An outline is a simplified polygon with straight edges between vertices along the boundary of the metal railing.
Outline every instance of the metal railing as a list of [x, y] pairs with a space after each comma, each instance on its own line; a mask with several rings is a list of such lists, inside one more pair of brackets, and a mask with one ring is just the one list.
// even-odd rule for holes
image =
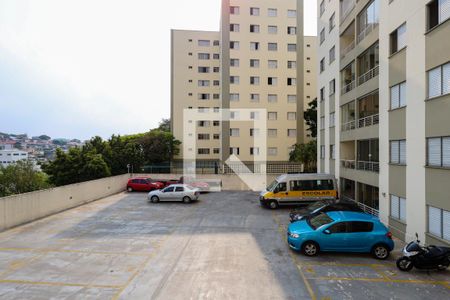
[[353, 81], [342, 87], [341, 92], [341, 94], [344, 94], [352, 90], [356, 87], [356, 82], [354, 79]]
[[379, 211], [371, 207], [360, 202], [356, 201], [352, 199], [351, 200], [353, 201], [366, 213], [373, 215], [377, 217], [379, 217]]
[[345, 131], [354, 130], [355, 128], [356, 123], [353, 119], [353, 121], [351, 121], [341, 124], [341, 131]]
[[356, 0], [353, 0], [348, 2], [352, 2], [344, 9], [346, 10], [342, 11], [342, 1], [341, 4], [341, 11], [340, 24], [341, 24], [345, 21], [348, 16], [353, 10], [356, 4]]
[[360, 128], [374, 125], [379, 123], [379, 114], [376, 114], [362, 118], [358, 120], [358, 128]]
[[379, 72], [379, 65], [378, 65], [371, 69], [367, 72], [360, 76], [359, 75], [358, 81], [358, 85], [360, 85], [377, 76], [378, 76]]
[[349, 52], [355, 48], [355, 41], [353, 40], [352, 42], [341, 51], [341, 59], [345, 57]]
[[374, 28], [378, 26], [379, 23], [370, 23], [359, 33], [357, 39], [357, 43], [360, 43]]
[[351, 169], [355, 169], [356, 164], [355, 160], [341, 160], [341, 166], [344, 168]]
[[365, 161], [358, 161], [357, 164], [357, 169], [367, 171], [379, 173], [379, 162]]

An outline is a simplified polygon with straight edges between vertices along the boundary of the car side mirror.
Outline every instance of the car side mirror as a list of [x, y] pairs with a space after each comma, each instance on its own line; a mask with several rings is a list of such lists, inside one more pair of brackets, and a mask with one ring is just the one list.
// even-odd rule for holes
[[331, 234], [331, 231], [327, 229], [322, 232], [325, 234], [329, 234], [327, 235]]

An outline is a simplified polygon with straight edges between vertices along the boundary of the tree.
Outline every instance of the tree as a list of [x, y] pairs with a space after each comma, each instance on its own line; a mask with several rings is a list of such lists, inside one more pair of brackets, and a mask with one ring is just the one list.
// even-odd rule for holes
[[112, 157], [111, 164], [110, 166], [112, 175], [117, 175], [126, 173], [128, 164], [132, 165], [134, 170], [140, 170], [144, 162], [142, 147], [139, 143], [136, 142], [136, 138], [123, 137], [114, 135], [108, 140], [109, 145], [111, 149]]
[[163, 118], [160, 122], [158, 127], [157, 129], [161, 131], [168, 132], [172, 131], [171, 130], [170, 123], [171, 123], [170, 119], [165, 119]]
[[44, 140], [49, 140], [52, 138], [50, 136], [46, 135], [42, 135], [38, 136], [39, 139]]
[[290, 156], [289, 160], [295, 162], [299, 162], [303, 163], [305, 172], [313, 173], [317, 172], [317, 144], [315, 140], [305, 144], [295, 144], [293, 151], [290, 152]]
[[47, 176], [45, 173], [34, 170], [34, 165], [28, 161], [19, 161], [15, 163], [10, 165], [5, 168], [0, 166], [0, 197], [16, 194], [30, 192], [37, 190], [48, 188], [50, 187]]
[[316, 138], [317, 136], [317, 98], [316, 98], [309, 103], [308, 104], [308, 108], [304, 113], [304, 118], [308, 127], [307, 130], [310, 131], [310, 134], [312, 138]]
[[162, 131], [158, 129], [154, 129], [147, 133], [139, 139], [139, 142], [142, 146], [145, 163], [151, 164], [156, 163], [166, 162], [170, 161], [173, 157], [179, 153], [179, 146], [181, 142], [175, 139], [173, 135], [169, 132]]

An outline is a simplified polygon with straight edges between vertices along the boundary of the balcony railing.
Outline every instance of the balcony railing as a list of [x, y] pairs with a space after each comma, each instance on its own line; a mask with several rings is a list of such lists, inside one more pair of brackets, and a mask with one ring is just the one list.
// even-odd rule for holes
[[341, 59], [345, 57], [345, 55], [355, 48], [355, 42], [354, 40], [347, 46], [341, 51]]
[[369, 206], [362, 203], [349, 198], [349, 200], [353, 201], [366, 213], [368, 213], [377, 217], [379, 216], [379, 211]]
[[351, 169], [355, 169], [356, 165], [355, 160], [341, 160], [341, 166], [344, 168]]
[[357, 39], [357, 43], [360, 43], [374, 28], [378, 26], [378, 23], [370, 23], [359, 33]]
[[341, 94], [344, 94], [352, 90], [356, 87], [356, 82], [355, 80], [346, 85], [342, 87], [341, 92]]
[[378, 76], [379, 72], [379, 65], [371, 69], [367, 72], [360, 76], [359, 75], [358, 81], [358, 85], [360, 85], [377, 76]]
[[356, 123], [354, 119], [353, 121], [351, 121], [341, 124], [341, 131], [345, 131], [354, 130], [356, 125]]
[[362, 118], [358, 120], [358, 128], [360, 128], [375, 125], [379, 123], [379, 114], [376, 114]]
[[379, 162], [365, 161], [358, 161], [357, 164], [357, 169], [367, 171], [379, 173]]
[[353, 1], [348, 1], [350, 2], [346, 8], [345, 6], [344, 11], [342, 8], [343, 6], [341, 2], [341, 11], [340, 24], [341, 24], [345, 21], [348, 16], [352, 11], [354, 8], [356, 4], [356, 0], [351, 0]]

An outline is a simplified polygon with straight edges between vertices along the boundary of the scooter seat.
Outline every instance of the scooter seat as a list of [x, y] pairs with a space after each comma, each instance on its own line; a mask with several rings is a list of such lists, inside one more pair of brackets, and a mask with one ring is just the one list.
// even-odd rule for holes
[[426, 249], [428, 249], [428, 251], [425, 255], [428, 257], [437, 257], [445, 254], [450, 253], [450, 248], [446, 247], [430, 246]]

